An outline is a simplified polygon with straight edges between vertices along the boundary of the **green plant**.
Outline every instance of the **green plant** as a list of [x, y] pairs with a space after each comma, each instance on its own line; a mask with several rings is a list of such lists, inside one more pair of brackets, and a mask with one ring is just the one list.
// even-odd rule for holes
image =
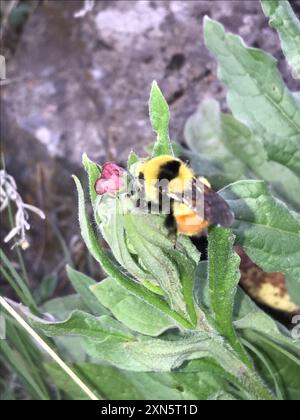
[[[76, 282], [78, 292], [90, 311], [74, 310], [68, 318], [55, 323], [31, 317], [31, 322], [48, 336], [75, 336], [80, 340], [83, 351], [89, 358], [89, 362], [79, 363], [73, 359], [73, 367], [82, 372], [94, 392], [101, 398], [157, 398], [157, 384], [164, 385], [159, 398], [242, 399], [294, 399], [298, 397], [300, 365], [299, 361], [300, 345], [292, 340], [289, 333], [258, 308], [238, 287], [239, 277], [239, 258], [233, 250], [235, 237], [231, 230], [214, 227], [209, 230], [209, 261], [199, 263], [200, 255], [188, 238], [179, 237], [175, 249], [172, 240], [168, 239], [163, 223], [163, 216], [140, 213], [131, 203], [131, 198], [121, 192], [115, 195], [96, 196], [93, 187], [102, 169], [84, 155], [83, 162], [89, 178], [91, 204], [94, 211], [94, 218], [113, 255], [103, 250], [88, 218], [84, 194], [79, 180], [75, 178], [79, 199], [79, 221], [83, 238], [89, 250], [107, 275], [106, 279], [98, 284], [69, 267], [68, 272], [71, 281]], [[153, 153], [172, 153], [168, 133], [168, 106], [155, 82], [151, 90], [150, 105], [151, 122], [158, 136]], [[50, 364], [48, 370], [58, 385], [74, 398], [78, 398], [78, 390], [68, 385], [63, 374]], [[246, 206], [247, 202], [237, 183], [226, 191], [239, 196], [239, 200]], [[134, 155], [130, 155], [128, 171], [138, 158]], [[118, 387], [124, 381], [128, 386], [122, 394]]]
[[[41, 400], [60, 399], [64, 397], [51, 381], [51, 379], [44, 366], [50, 357], [58, 364], [59, 368], [67, 371], [76, 387], [82, 388], [88, 395], [93, 395], [76, 374], [62, 361], [58, 354], [58, 348], [52, 340], [48, 340], [43, 334], [37, 335], [23, 320], [12, 306], [12, 302], [6, 301], [0, 295], [0, 372], [1, 376], [0, 387], [0, 399], [9, 400], [15, 399], [20, 400], [28, 399]], [[3, 242], [7, 242], [11, 238], [18, 235], [19, 239], [13, 246], [14, 251], [10, 257], [1, 249], [0, 254], [1, 265], [0, 270], [1, 278], [9, 284], [12, 290], [21, 302], [35, 315], [41, 315], [45, 310], [43, 305], [46, 301], [46, 306], [51, 305], [51, 299], [57, 284], [57, 277], [55, 272], [41, 279], [40, 283], [33, 290], [28, 274], [22, 251], [30, 245], [25, 236], [25, 230], [29, 229], [27, 210], [33, 210], [44, 217], [43, 213], [35, 207], [25, 204], [17, 191], [17, 186], [14, 179], [6, 173], [4, 155], [1, 158], [3, 169], [1, 173], [1, 212], [7, 210], [11, 232], [4, 238]], [[67, 262], [72, 263], [69, 252], [64, 241], [57, 231], [57, 235]], [[16, 218], [13, 217], [13, 211], [16, 207]], [[60, 345], [60, 351], [64, 353], [64, 347]], [[11, 205], [12, 201], [16, 205], [13, 209]], [[62, 305], [67, 306], [67, 298]], [[74, 286], [76, 289], [76, 283], [74, 279]], [[17, 263], [13, 260], [17, 257]]]
[[[200, 261], [200, 254], [188, 238], [180, 237], [175, 246], [164, 228], [164, 217], [160, 215], [139, 213], [126, 193], [97, 196], [94, 190], [95, 181], [101, 175], [101, 167], [83, 155], [83, 164], [88, 176], [93, 220], [89, 221], [84, 191], [79, 180], [75, 177], [79, 201], [79, 220], [82, 236], [91, 254], [101, 266], [107, 277], [99, 283], [68, 266], [68, 276], [78, 294], [48, 302], [39, 311], [53, 314], [55, 321], [24, 313], [33, 326], [54, 340], [65, 360], [99, 399], [189, 399], [284, 400], [300, 399], [300, 342], [293, 340], [289, 332], [256, 306], [239, 287], [239, 258], [233, 248], [235, 242], [241, 243], [252, 258], [266, 269], [285, 271], [291, 292], [299, 298], [299, 215], [295, 212], [297, 205], [296, 195], [289, 195], [289, 181], [284, 177], [282, 187], [276, 182], [271, 186], [275, 194], [290, 196], [289, 203], [293, 211], [271, 194], [263, 181], [243, 180], [226, 186], [221, 193], [232, 207], [236, 220], [232, 230], [213, 227], [208, 232], [208, 261]], [[226, 143], [221, 150], [222, 154], [212, 166], [210, 160], [216, 155], [203, 156], [210, 169], [218, 169], [216, 179], [223, 182], [220, 174], [225, 173], [227, 181], [235, 181], [248, 173], [268, 181], [256, 160], [269, 165], [281, 165], [283, 172], [293, 178], [299, 169], [297, 158], [298, 133], [288, 131], [298, 129], [299, 101], [284, 88], [284, 100], [275, 106], [277, 113], [273, 123], [280, 117], [275, 132], [269, 119], [264, 125], [266, 110], [262, 104], [259, 124], [251, 118], [251, 109], [246, 101], [241, 102], [234, 80], [229, 77], [229, 85], [233, 84], [230, 105], [234, 114], [242, 123], [233, 117], [220, 114], [216, 104], [212, 103], [214, 126], [219, 129], [213, 137], [220, 149], [223, 133]], [[267, 95], [276, 95], [283, 86], [272, 59], [260, 51], [246, 49], [237, 37], [226, 35], [219, 24], [206, 19], [205, 29], [206, 43], [217, 53], [221, 53], [224, 79], [228, 66], [234, 70], [234, 65], [250, 66], [250, 75], [255, 79], [257, 72], [262, 90], [267, 88], [265, 74], [270, 78], [271, 90]], [[173, 153], [168, 131], [169, 109], [158, 86], [154, 82], [150, 97], [150, 119], [157, 138], [152, 154]], [[87, 398], [74, 382], [70, 382], [63, 371], [49, 361], [43, 365], [56, 384], [70, 399]], [[243, 142], [245, 157], [237, 151], [239, 169], [232, 173], [228, 156], [229, 144], [238, 149], [237, 142]], [[289, 130], [285, 112], [294, 113], [296, 123]], [[133, 153], [128, 158], [128, 172], [140, 158]], [[101, 247], [95, 225], [111, 249]], [[288, 145], [285, 154], [281, 148], [282, 136]], [[239, 53], [233, 62], [231, 56], [235, 51]], [[242, 86], [249, 97], [248, 84]], [[195, 143], [190, 140], [189, 145], [196, 148]], [[211, 138], [207, 134], [200, 139]], [[197, 148], [202, 146], [197, 139]], [[253, 81], [248, 74], [247, 80]]]
[[[195, 170], [208, 177], [216, 188], [223, 188], [222, 194], [230, 203], [237, 219], [233, 227], [237, 244], [242, 246], [253, 261], [267, 272], [284, 272], [290, 294], [296, 304], [300, 305], [300, 228], [299, 221], [300, 199], [300, 113], [299, 92], [291, 92], [284, 83], [273, 57], [261, 50], [246, 47], [239, 36], [226, 33], [222, 25], [206, 17], [204, 24], [204, 35], [206, 45], [217, 58], [219, 66], [218, 75], [228, 88], [227, 101], [233, 115], [222, 113], [216, 100], [207, 100], [202, 103], [197, 111], [188, 121], [185, 128], [185, 138], [190, 149], [191, 163]], [[294, 77], [299, 77], [299, 55], [300, 24], [287, 1], [263, 0], [262, 5], [265, 12], [270, 18], [270, 23], [278, 29], [284, 53], [291, 67]], [[239, 181], [228, 186], [228, 182]], [[242, 179], [254, 179], [246, 182]]]

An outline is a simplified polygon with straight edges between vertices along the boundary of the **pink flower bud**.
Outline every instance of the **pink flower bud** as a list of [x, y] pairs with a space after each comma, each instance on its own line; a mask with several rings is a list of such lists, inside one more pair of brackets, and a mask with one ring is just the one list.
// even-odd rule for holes
[[123, 177], [123, 169], [117, 165], [109, 162], [103, 165], [102, 170], [101, 177], [96, 180], [95, 186], [95, 190], [98, 195], [102, 195], [108, 193], [114, 193], [118, 191], [122, 188], [124, 184]]
[[107, 162], [109, 163], [105, 163], [102, 168], [101, 178], [106, 179], [110, 179], [113, 175], [120, 176], [118, 177], [122, 176], [123, 170], [123, 169], [114, 163], [112, 162]]

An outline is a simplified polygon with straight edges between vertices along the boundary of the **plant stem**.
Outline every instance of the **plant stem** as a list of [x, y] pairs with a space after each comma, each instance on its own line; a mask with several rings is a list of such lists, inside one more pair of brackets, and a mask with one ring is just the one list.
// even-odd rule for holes
[[263, 382], [258, 376], [255, 372], [252, 372], [248, 370], [242, 375], [240, 382], [244, 390], [248, 393], [250, 398], [256, 400], [262, 400], [273, 401], [277, 399], [273, 394], [263, 383]]
[[[209, 340], [206, 348], [203, 347], [203, 340], [200, 339], [203, 337], [203, 330], [199, 330], [198, 334], [200, 338], [199, 345], [199, 351], [205, 352], [203, 357], [211, 359], [217, 364], [221, 372], [221, 376], [225, 377], [229, 382], [236, 385], [250, 400], [275, 400], [277, 399], [264, 383], [253, 368], [249, 367], [241, 360], [240, 356], [224, 338], [213, 330], [211, 331]], [[196, 359], [191, 370], [184, 370], [187, 372], [196, 372], [200, 370]], [[207, 352], [208, 356], [204, 356]]]
[[221, 345], [216, 340], [214, 344], [213, 351], [215, 358], [219, 363], [230, 375], [234, 377], [238, 385], [248, 394], [250, 399], [257, 400], [276, 400], [276, 398], [263, 382], [254, 369], [245, 365], [243, 361], [241, 361], [240, 356], [231, 346], [232, 345], [223, 342]]

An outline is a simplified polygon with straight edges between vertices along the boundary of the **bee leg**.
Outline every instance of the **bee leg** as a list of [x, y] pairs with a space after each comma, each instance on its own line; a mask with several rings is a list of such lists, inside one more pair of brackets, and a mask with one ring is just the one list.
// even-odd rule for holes
[[171, 213], [167, 215], [165, 221], [165, 227], [167, 228], [168, 232], [168, 237], [173, 243], [174, 249], [176, 248], [177, 240], [177, 226], [175, 218], [173, 214], [174, 213]]
[[177, 245], [177, 238], [178, 238], [177, 234], [173, 236], [172, 237], [171, 239], [173, 243], [173, 248], [176, 249]]
[[169, 238], [173, 245], [174, 250], [175, 248], [176, 250], [177, 242], [178, 235], [177, 234], [177, 230], [175, 231], [173, 230], [168, 232], [168, 240]]

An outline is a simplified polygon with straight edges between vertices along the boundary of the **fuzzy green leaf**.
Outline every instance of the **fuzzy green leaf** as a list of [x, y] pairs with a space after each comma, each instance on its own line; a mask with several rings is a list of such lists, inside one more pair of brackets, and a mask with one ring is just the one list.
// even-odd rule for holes
[[274, 27], [278, 32], [280, 37], [282, 49], [292, 70], [293, 77], [300, 79], [300, 23], [295, 14], [288, 0], [261, 0], [263, 10], [266, 16], [270, 18], [270, 26]]
[[90, 286], [91, 287], [97, 284], [94, 280], [82, 273], [76, 270], [69, 266], [67, 266], [66, 269], [68, 277], [72, 284], [74, 288], [81, 297], [83, 301], [93, 314], [98, 315], [108, 314], [108, 312], [105, 308], [94, 295], [90, 290]]
[[100, 246], [93, 230], [89, 223], [85, 206], [84, 192], [80, 183], [77, 177], [74, 177], [78, 193], [79, 209], [79, 220], [82, 236], [91, 254], [100, 264], [108, 276], [112, 278], [134, 295], [143, 299], [147, 302], [168, 315], [180, 323], [184, 328], [192, 328], [192, 324], [188, 321], [175, 311], [172, 310], [167, 303], [159, 296], [151, 292], [121, 272], [118, 268]]
[[251, 330], [268, 339], [271, 341], [276, 343], [297, 357], [300, 357], [300, 342], [292, 339], [290, 332], [281, 325], [276, 323], [273, 319], [257, 306], [242, 289], [238, 289], [238, 291], [235, 302], [234, 315], [234, 322], [235, 328], [241, 332]]
[[214, 227], [209, 230], [208, 245], [208, 251], [209, 255], [208, 264], [208, 274], [210, 302], [217, 329], [229, 342], [238, 353], [243, 361], [249, 366], [252, 366], [247, 355], [237, 336], [233, 326], [233, 314], [234, 300], [237, 288], [240, 278], [240, 274], [239, 269], [240, 259], [233, 249], [234, 237], [229, 229], [225, 229]]
[[187, 315], [185, 302], [183, 296], [180, 278], [177, 268], [170, 259], [161, 249], [156, 246], [153, 246], [146, 235], [144, 235], [145, 229], [140, 229], [141, 223], [140, 216], [135, 216], [127, 215], [126, 220], [126, 229], [131, 240], [132, 245], [139, 256], [143, 264], [150, 272], [154, 277], [167, 297], [172, 308], [185, 316]]
[[133, 343], [127, 346], [127, 350], [133, 359], [143, 364], [148, 371], [170, 371], [182, 365], [183, 361], [204, 357], [208, 357], [209, 352], [213, 345], [213, 343], [208, 333], [202, 333], [192, 338], [188, 337], [170, 341], [171, 340], [147, 340]]
[[202, 102], [197, 111], [188, 120], [185, 127], [185, 137], [188, 145], [192, 152], [188, 154], [193, 170], [199, 175], [207, 177], [215, 188], [221, 188], [232, 182], [244, 179], [262, 179], [268, 182], [276, 195], [286, 201], [296, 210], [300, 210], [300, 179], [288, 168], [274, 161], [269, 160], [267, 153], [263, 145], [251, 132], [246, 126], [230, 115], [221, 113], [219, 103], [211, 98]]
[[[299, 400], [300, 396], [300, 355], [295, 356], [283, 347], [261, 334], [251, 331], [242, 333], [246, 340], [251, 342], [250, 352], [256, 363], [256, 366], [262, 376], [271, 386], [275, 382], [276, 386], [280, 389], [280, 393], [284, 400]], [[263, 359], [259, 355], [263, 355]]]
[[[130, 213], [125, 216], [125, 225], [129, 240], [140, 259], [142, 263], [153, 276], [165, 294], [171, 307], [185, 317], [189, 316], [194, 325], [197, 321], [193, 300], [193, 282], [194, 274], [199, 257], [199, 255], [196, 261], [192, 259], [193, 255], [193, 250], [188, 255], [179, 240], [178, 246], [181, 251], [174, 249], [174, 245], [171, 240], [167, 238], [166, 232], [162, 230], [161, 219], [156, 216]], [[144, 229], [139, 229], [142, 223]]]
[[[249, 174], [249, 169], [240, 159], [235, 159], [233, 154], [226, 143], [230, 140], [234, 142], [231, 137], [225, 136], [224, 128], [222, 122], [220, 108], [218, 102], [212, 99], [207, 99], [202, 102], [195, 113], [189, 118], [185, 126], [184, 134], [187, 144], [192, 152], [191, 157], [191, 165], [197, 174], [208, 177], [215, 187], [220, 188], [235, 180], [245, 177]], [[203, 160], [209, 161], [213, 165], [203, 165]], [[240, 140], [239, 136], [235, 136], [236, 143], [239, 144]]]
[[264, 270], [268, 272], [281, 272], [285, 273], [286, 279], [290, 294], [296, 303], [300, 304], [300, 219], [293, 213], [280, 201], [275, 199], [269, 192], [265, 183], [261, 181], [241, 181], [230, 185], [221, 191], [220, 193], [229, 204], [235, 215], [235, 221], [233, 227], [233, 231], [236, 236], [236, 243], [243, 246], [246, 252], [253, 261]]
[[[293, 377], [291, 368], [294, 358], [299, 360], [300, 356], [300, 343], [292, 339], [290, 333], [278, 324], [268, 315], [257, 306], [245, 293], [242, 289], [238, 288], [235, 299], [234, 316], [234, 325], [239, 337], [253, 356], [253, 349], [257, 349], [254, 355], [255, 362], [257, 363], [258, 371], [263, 373], [263, 377], [279, 398], [283, 395], [289, 395], [295, 391], [295, 387], [292, 385], [296, 380], [297, 374], [294, 366], [295, 377]], [[207, 271], [207, 262], [200, 262], [201, 269], [197, 273], [197, 278], [195, 291], [197, 300], [201, 306], [206, 308], [207, 317], [213, 312], [210, 304]], [[265, 340], [264, 352], [260, 354], [259, 348], [256, 337], [260, 337], [260, 340]], [[197, 370], [198, 361], [191, 361], [188, 367], [189, 371]], [[285, 366], [281, 365], [282, 361], [281, 351], [286, 354], [286, 361], [293, 360]], [[268, 350], [275, 344], [277, 347], [276, 351]], [[229, 377], [228, 380], [234, 383], [234, 379]], [[247, 338], [248, 342], [244, 342], [243, 338]], [[286, 377], [285, 372], [289, 372]], [[235, 385], [239, 386], [238, 381]], [[272, 360], [268, 360], [271, 356]], [[208, 371], [212, 371], [211, 367]], [[277, 366], [280, 366], [279, 370]]]
[[146, 366], [147, 370], [166, 371], [180, 367], [185, 360], [195, 360], [211, 358], [217, 362], [220, 366], [236, 378], [249, 393], [253, 399], [274, 399], [273, 395], [267, 390], [259, 378], [240, 361], [232, 351], [228, 350], [225, 344], [218, 337], [208, 333], [198, 333], [191, 337], [183, 337], [175, 341], [157, 340], [152, 340], [128, 343], [127, 350], [133, 358]]
[[[200, 256], [190, 242], [182, 238], [177, 241], [178, 250], [174, 251], [174, 242], [167, 237], [167, 232], [163, 225], [163, 219], [157, 215], [149, 215], [142, 213], [137, 213], [133, 207], [133, 203], [124, 195], [120, 194], [118, 198], [106, 196], [98, 199], [97, 210], [97, 218], [102, 235], [108, 243], [115, 257], [121, 266], [125, 268], [137, 281], [142, 283], [150, 289], [160, 294], [165, 293], [168, 298], [172, 308], [186, 316], [188, 310], [191, 320], [196, 324], [196, 318], [192, 298], [193, 276], [196, 265]], [[143, 223], [143, 230], [139, 229]], [[186, 260], [191, 258], [191, 262]]]
[[101, 303], [103, 305], [109, 309], [117, 319], [129, 328], [142, 334], [156, 336], [167, 330], [167, 329], [176, 327], [176, 323], [167, 316], [163, 314], [152, 306], [146, 303], [145, 301], [134, 296], [112, 279], [109, 278], [102, 281], [91, 289], [94, 294]]
[[222, 25], [206, 17], [204, 30], [206, 46], [216, 55], [219, 62], [219, 78], [224, 81], [228, 88], [228, 103], [235, 117], [247, 125], [252, 131], [263, 143], [270, 159], [290, 168], [295, 174], [300, 175], [300, 109], [294, 96], [285, 85], [276, 66], [276, 60], [271, 56], [261, 50], [246, 47], [240, 37], [230, 34], [226, 34]]
[[106, 342], [100, 342], [96, 340], [89, 340], [86, 348], [90, 355], [100, 359], [109, 361], [120, 368], [128, 370], [149, 372], [153, 371], [158, 372], [168, 372], [182, 365], [184, 361], [211, 357], [227, 371], [237, 377], [244, 371], [248, 376], [249, 372], [245, 366], [236, 356], [232, 351], [228, 350], [221, 338], [206, 332], [202, 332], [189, 336], [176, 337], [172, 335], [169, 339], [145, 339], [141, 338], [124, 343], [110, 344], [110, 346], [106, 346]]
[[88, 309], [84, 303], [81, 296], [77, 294], [71, 294], [66, 296], [55, 298], [49, 300], [42, 305], [40, 309], [41, 309], [42, 313], [49, 313], [55, 317], [55, 319], [60, 320], [66, 319], [73, 311], [77, 309], [83, 311]]
[[139, 157], [138, 156], [135, 152], [131, 151], [128, 157], [127, 164], [127, 169], [130, 170], [130, 167], [135, 164], [139, 161]]
[[72, 336], [79, 336], [99, 341], [105, 340], [108, 336], [118, 341], [123, 342], [127, 340], [131, 340], [133, 337], [122, 328], [121, 325], [108, 316], [95, 317], [87, 313], [81, 311], [75, 310], [71, 314], [66, 320], [57, 322], [51, 322], [34, 317], [29, 317], [33, 325], [41, 329], [47, 336], [52, 337], [59, 335]]
[[63, 335], [68, 336], [78, 336], [84, 338], [84, 348], [93, 359], [108, 362], [122, 369], [139, 372], [168, 372], [180, 366], [187, 360], [204, 359], [211, 358], [226, 371], [237, 379], [253, 398], [272, 399], [273, 397], [263, 385], [257, 376], [242, 363], [233, 351], [229, 349], [220, 337], [210, 332], [199, 332], [180, 336], [170, 335], [162, 339], [149, 339], [144, 336], [133, 335], [120, 323], [107, 316], [97, 318], [79, 311], [74, 311], [67, 320], [60, 322], [50, 322], [28, 315], [31, 322], [49, 336]]
[[[160, 340], [146, 339], [132, 336], [117, 322], [106, 316], [96, 318], [84, 313], [74, 312], [68, 320], [57, 323], [51, 323], [35, 319], [33, 324], [50, 336], [62, 335], [73, 336], [79, 336], [85, 338], [85, 350], [95, 359], [107, 361], [123, 369], [137, 372], [154, 371], [167, 372], [180, 365], [186, 360], [198, 360], [202, 358], [212, 358], [229, 373], [229, 377], [233, 376], [240, 386], [254, 398], [265, 399], [273, 398], [254, 374], [247, 370], [238, 358], [227, 347], [220, 338], [208, 333], [195, 334], [185, 337]], [[193, 375], [187, 376], [179, 374], [184, 384], [196, 379]], [[204, 376], [198, 365], [199, 378]], [[132, 373], [125, 374], [131, 379]], [[176, 381], [177, 374], [172, 374]], [[99, 392], [103, 393], [103, 386]], [[213, 375], [210, 370], [209, 376]], [[185, 385], [181, 386], [185, 390]]]
[[[237, 292], [235, 297], [233, 315], [234, 323], [234, 327], [237, 331], [239, 336], [244, 331], [252, 330], [266, 337], [286, 349], [293, 354], [300, 356], [300, 343], [293, 340], [290, 334], [282, 325], [278, 324], [267, 314], [257, 306], [254, 302], [241, 288], [237, 288]], [[208, 268], [208, 264], [206, 261], [202, 261], [199, 265], [197, 272], [195, 287], [195, 299], [200, 306], [205, 308], [208, 318], [213, 312], [209, 296]]]
[[133, 359], [127, 352], [127, 346], [130, 341], [134, 341], [137, 339], [123, 325], [108, 316], [95, 317], [87, 313], [75, 310], [65, 321], [55, 322], [49, 322], [29, 315], [29, 320], [34, 326], [42, 331], [49, 337], [69, 338], [78, 337], [84, 340], [83, 345], [84, 350], [94, 359], [105, 361], [125, 369], [140, 371], [146, 370], [144, 365]]
[[102, 196], [104, 197], [98, 197], [96, 204], [96, 213], [95, 217], [99, 228], [103, 237], [109, 245], [114, 257], [120, 265], [126, 269], [126, 271], [139, 281], [146, 281], [152, 283], [156, 283], [150, 272], [148, 272], [146, 268], [140, 265], [135, 253], [130, 252], [125, 230], [125, 214], [127, 210], [128, 202], [127, 197], [121, 194], [119, 198], [107, 195]]
[[[218, 338], [214, 339], [206, 334], [202, 334], [191, 338], [187, 337], [182, 337], [181, 339], [163, 340], [155, 339], [141, 339], [124, 343], [117, 342], [109, 337], [105, 341], [101, 342], [94, 340], [87, 340], [85, 346], [86, 350], [95, 360], [106, 361], [118, 367], [127, 371], [138, 372], [169, 372], [179, 367], [187, 360], [194, 360], [205, 359], [209, 357], [215, 360], [218, 364], [223, 366], [225, 370], [231, 374], [239, 381], [244, 377], [245, 382], [249, 380], [252, 384], [257, 386], [257, 391], [253, 390], [253, 397], [258, 395], [262, 392], [267, 399], [268, 393], [256, 376], [245, 367], [242, 363]], [[249, 387], [245, 383], [245, 388]]]
[[[72, 294], [63, 297], [52, 299], [47, 302], [40, 308], [43, 313], [51, 314], [57, 321], [63, 321], [69, 317], [75, 310], [83, 311], [87, 311], [88, 309], [84, 303], [80, 295]], [[60, 353], [64, 360], [80, 362], [85, 362], [87, 358], [86, 352], [83, 345], [83, 339], [80, 337], [68, 337], [60, 336], [54, 338], [55, 343], [59, 349]]]
[[89, 186], [90, 198], [93, 207], [97, 196], [94, 186], [95, 188], [95, 183], [96, 181], [99, 177], [101, 173], [100, 167], [95, 163], [90, 160], [86, 154], [83, 154], [82, 159], [83, 165], [88, 175], [89, 182]]
[[[130, 384], [126, 376], [119, 370], [111, 366], [107, 366], [89, 363], [82, 363], [71, 366], [72, 370], [76, 372], [80, 377], [84, 378], [85, 384], [97, 395], [101, 395], [103, 399], [116, 400], [137, 400], [142, 399], [142, 395], [137, 388]], [[81, 390], [74, 382], [70, 381], [69, 377], [56, 365], [47, 362], [46, 367], [47, 371], [56, 385], [61, 390], [74, 400], [86, 400], [87, 396]]]
[[[89, 363], [82, 363], [70, 367], [85, 379], [85, 383], [98, 395], [110, 400], [207, 400], [210, 394], [229, 388], [224, 379], [207, 372], [193, 373], [150, 373], [122, 371], [115, 368], [115, 367]], [[47, 364], [46, 369], [57, 386], [75, 400], [79, 400], [86, 399], [86, 395], [82, 393], [78, 387], [72, 382], [66, 374], [54, 364]]]
[[149, 104], [149, 110], [150, 118], [153, 130], [157, 133], [157, 140], [154, 146], [152, 154], [153, 156], [157, 156], [166, 154], [169, 155], [173, 155], [172, 147], [169, 136], [169, 121], [170, 117], [168, 105], [156, 81], [154, 81], [151, 88]]

